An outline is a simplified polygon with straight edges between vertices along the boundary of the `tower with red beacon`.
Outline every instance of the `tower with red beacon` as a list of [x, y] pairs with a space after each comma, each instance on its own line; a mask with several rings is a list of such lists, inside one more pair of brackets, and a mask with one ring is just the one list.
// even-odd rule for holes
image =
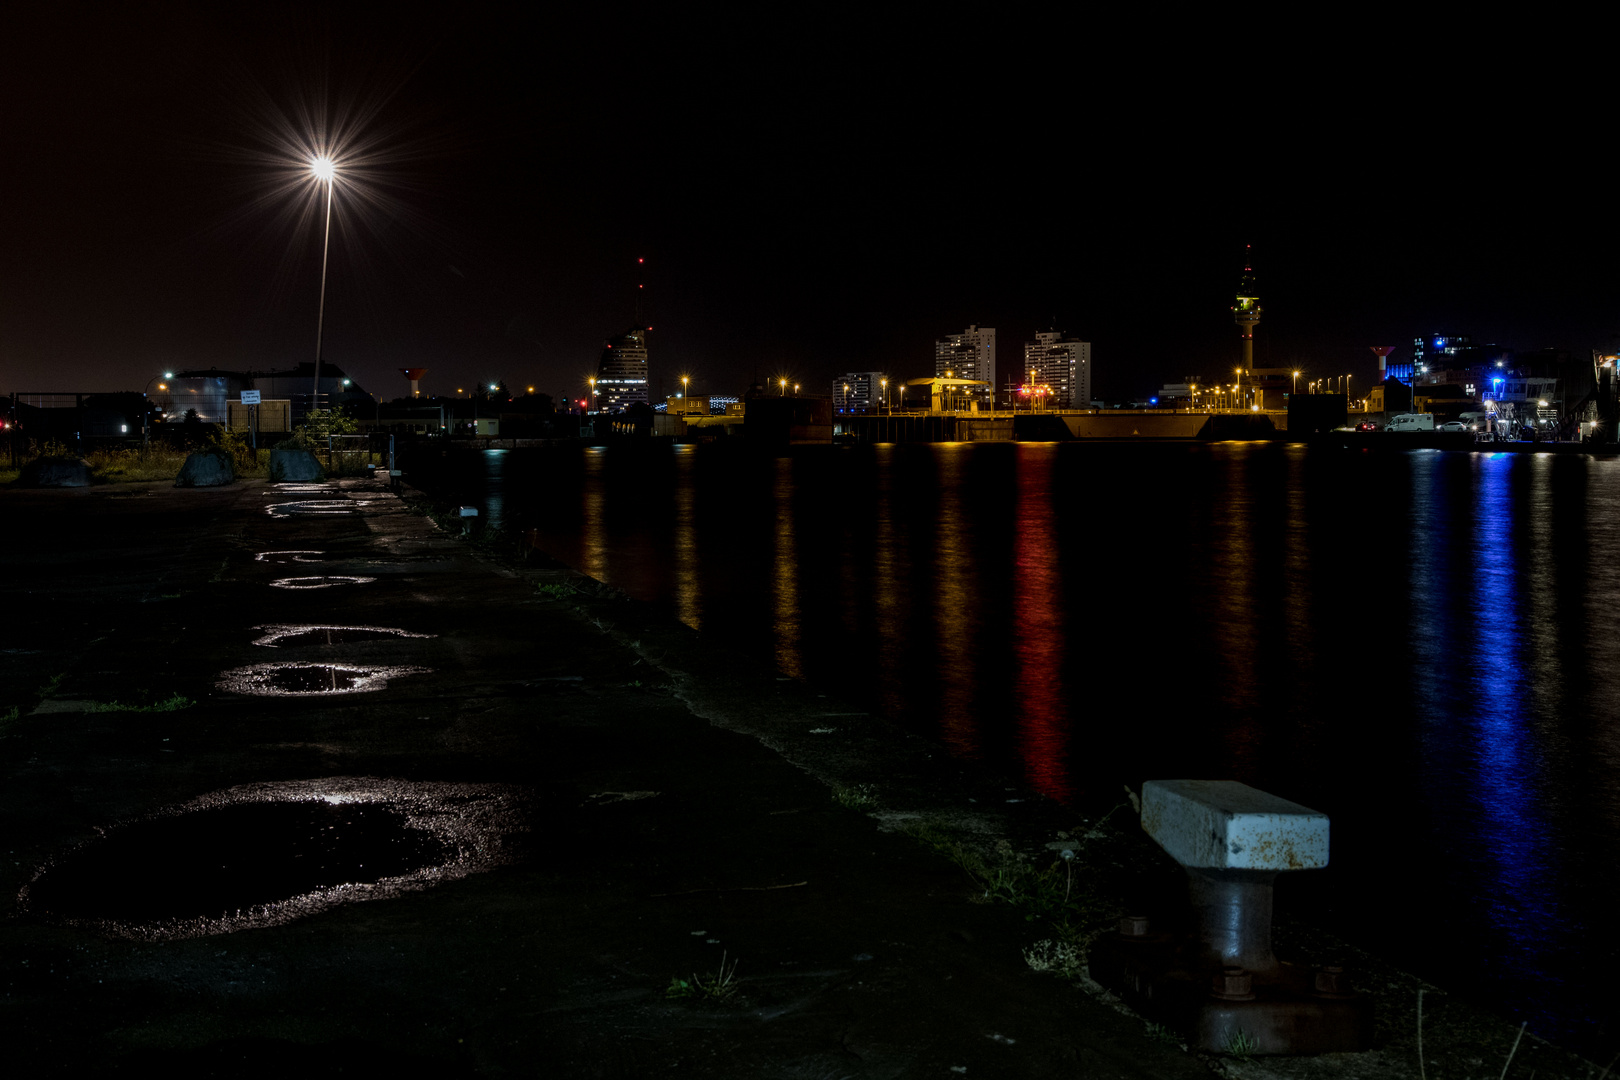
[[1396, 348], [1392, 346], [1376, 346], [1370, 348], [1378, 358], [1378, 372], [1376, 385], [1382, 385], [1386, 378], [1386, 361], [1389, 354]]
[[1253, 328], [1260, 320], [1261, 310], [1251, 263], [1251, 245], [1245, 245], [1245, 263], [1233, 310], [1235, 322], [1242, 332], [1242, 371], [1246, 373], [1253, 367]]

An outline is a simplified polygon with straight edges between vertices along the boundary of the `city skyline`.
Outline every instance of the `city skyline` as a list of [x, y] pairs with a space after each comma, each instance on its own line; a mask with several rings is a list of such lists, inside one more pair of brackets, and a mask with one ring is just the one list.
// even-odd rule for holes
[[[1247, 166], [1195, 167], [1226, 158], [1229, 114], [1190, 106], [1145, 133], [1141, 120], [1162, 114], [1148, 97], [1099, 114], [1082, 137], [1065, 123], [1073, 94], [1106, 93], [1119, 61], [1074, 87], [1056, 72], [924, 93], [926, 45], [963, 31], [948, 21], [881, 22], [853, 41], [832, 21], [805, 24], [798, 41], [696, 18], [570, 14], [541, 28], [517, 16], [478, 11], [446, 18], [423, 6], [335, 13], [293, 4], [260, 11], [208, 11], [177, 4], [84, 13], [70, 6], [24, 12], [8, 39], [6, 135], [24, 164], [4, 174], [6, 265], [0, 272], [0, 369], [11, 389], [136, 389], [161, 369], [283, 369], [314, 358], [321, 241], [298, 154], [325, 130], [353, 152], [339, 161], [322, 354], [387, 399], [408, 392], [400, 367], [427, 367], [424, 393], [499, 379], [570, 399], [582, 393], [605, 339], [634, 324], [653, 326], [655, 398], [689, 374], [694, 391], [725, 393], [778, 377], [821, 387], [842, 370], [929, 374], [934, 340], [979, 320], [1015, 343], [1056, 325], [1090, 342], [1102, 363], [1093, 394], [1115, 401], [1240, 362], [1229, 310], [1232, 278], [1249, 243], [1267, 312], [1255, 338], [1255, 364], [1373, 375], [1370, 347], [1440, 331], [1522, 349], [1609, 347], [1620, 328], [1620, 277], [1590, 227], [1612, 216], [1596, 171], [1517, 162], [1491, 178], [1400, 174], [1359, 164], [1364, 135], [1391, 158], [1426, 146], [1425, 100], [1406, 100], [1390, 121], [1394, 89], [1307, 84], [1308, 107], [1274, 108]], [[1448, 145], [1481, 145], [1513, 119], [1536, 115], [1526, 154], [1572, 140], [1580, 117], [1543, 89], [1446, 101]], [[1187, 94], [1222, 71], [1211, 57], [1165, 56], [1163, 93]], [[991, 140], [971, 172], [928, 167], [966, 124]], [[1088, 149], [1075, 169], [1035, 172], [1022, 165], [1026, 148]], [[988, 26], [987, 55], [1018, 57], [1029, 26]], [[712, 37], [735, 63], [691, 62]], [[602, 59], [609, 45], [631, 65], [606, 79]], [[826, 82], [827, 64], [871, 77]]]

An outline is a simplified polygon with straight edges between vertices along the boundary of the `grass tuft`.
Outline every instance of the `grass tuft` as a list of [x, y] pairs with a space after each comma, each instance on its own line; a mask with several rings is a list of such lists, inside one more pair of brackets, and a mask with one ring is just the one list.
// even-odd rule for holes
[[1076, 978], [1084, 972], [1085, 962], [1080, 950], [1073, 942], [1048, 939], [1037, 942], [1023, 951], [1024, 960], [1033, 971], [1054, 974], [1064, 978]]
[[1239, 1060], [1246, 1060], [1254, 1055], [1258, 1047], [1258, 1043], [1251, 1035], [1239, 1028], [1235, 1028], [1226, 1032], [1222, 1048], [1223, 1052]]
[[179, 711], [190, 707], [195, 704], [193, 700], [180, 694], [176, 694], [164, 700], [150, 705], [126, 705], [116, 701], [92, 703], [85, 711], [89, 713], [111, 713], [115, 712], [136, 713], [162, 713]]
[[712, 976], [700, 976], [694, 973], [690, 980], [673, 977], [663, 996], [672, 1000], [705, 1000], [722, 1001], [730, 997], [737, 989], [735, 978], [737, 963], [732, 961], [728, 969], [727, 954], [723, 953], [722, 960], [718, 973]]
[[862, 784], [848, 787], [834, 786], [832, 793], [833, 799], [842, 806], [851, 809], [863, 811], [875, 808], [878, 804], [873, 784]]

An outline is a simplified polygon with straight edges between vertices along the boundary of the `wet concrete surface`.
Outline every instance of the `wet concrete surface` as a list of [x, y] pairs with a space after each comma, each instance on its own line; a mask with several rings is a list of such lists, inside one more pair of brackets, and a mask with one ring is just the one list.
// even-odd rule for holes
[[[341, 514], [269, 515], [290, 494], [252, 480], [229, 488], [0, 491], [3, 557], [0, 710], [18, 708], [1, 726], [0, 999], [10, 1062], [18, 1071], [246, 1075], [392, 1070], [457, 1075], [788, 1077], [1124, 1077], [1409, 1075], [1387, 1052], [1292, 1073], [1215, 1063], [1148, 1036], [1141, 1021], [1021, 960], [1037, 933], [1015, 908], [970, 902], [975, 889], [956, 866], [891, 827], [909, 817], [952, 822], [1034, 848], [1076, 816], [960, 764], [811, 688], [738, 667], [689, 633], [607, 593], [565, 604], [534, 589], [565, 571], [527, 572], [480, 557], [368, 480], [296, 492], [300, 500], [343, 498], [366, 505]], [[322, 696], [241, 694], [219, 687], [220, 674], [262, 663], [264, 626], [385, 626], [431, 636], [290, 645], [287, 662], [418, 668], [373, 692]], [[299, 888], [312, 896], [366, 876], [355, 864], [393, 846], [385, 869], [430, 876], [375, 902], [326, 904], [292, 918], [201, 936], [123, 936], [56, 918], [162, 920]], [[520, 793], [485, 846], [456, 847], [469, 872], [430, 874], [450, 840], [400, 794], [412, 785], [458, 785]], [[400, 786], [390, 801], [268, 807], [266, 792], [352, 785], [357, 777]], [[322, 576], [385, 565], [363, 589], [270, 589], [288, 566], [271, 552], [299, 552], [299, 569]], [[735, 962], [737, 992], [723, 1001], [673, 1000], [670, 983]], [[871, 815], [833, 801], [828, 779], [881, 782], [883, 805]], [[178, 694], [195, 702], [175, 712], [93, 712], [84, 704]], [[344, 838], [325, 847], [309, 837], [339, 826]]]

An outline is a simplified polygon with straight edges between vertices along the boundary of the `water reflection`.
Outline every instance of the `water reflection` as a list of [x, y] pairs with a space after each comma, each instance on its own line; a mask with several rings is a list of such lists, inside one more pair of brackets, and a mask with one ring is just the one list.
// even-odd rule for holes
[[1250, 473], [1256, 451], [1250, 444], [1234, 444], [1232, 466], [1219, 475], [1219, 495], [1211, 504], [1211, 561], [1204, 586], [1229, 620], [1214, 640], [1219, 695], [1232, 708], [1222, 755], [1225, 773], [1248, 777], [1255, 774], [1257, 730], [1251, 722], [1259, 705], [1261, 686], [1254, 666], [1261, 646], [1257, 573], [1275, 573], [1275, 568], [1258, 566], [1257, 507], [1262, 500], [1276, 496], [1276, 492], [1257, 488]]
[[674, 566], [674, 600], [677, 617], [694, 628], [702, 628], [699, 600], [701, 591], [698, 580], [698, 531], [696, 527], [696, 496], [693, 475], [695, 457], [692, 452], [695, 448], [689, 445], [677, 447], [672, 524], [672, 543]]
[[506, 473], [508, 449], [487, 449], [482, 452], [486, 460], [483, 473], [484, 483], [482, 516], [487, 528], [498, 529], [504, 524], [506, 498]]
[[1466, 786], [1477, 811], [1474, 850], [1486, 875], [1481, 900], [1512, 964], [1522, 975], [1546, 978], [1537, 957], [1547, 944], [1547, 932], [1561, 921], [1546, 887], [1557, 878], [1540, 780], [1545, 760], [1537, 739], [1536, 704], [1543, 693], [1557, 684], [1529, 675], [1538, 651], [1527, 629], [1533, 624], [1516, 615], [1534, 610], [1536, 592], [1548, 583], [1547, 563], [1552, 552], [1521, 541], [1546, 530], [1540, 499], [1517, 499], [1511, 488], [1516, 474], [1542, 473], [1532, 480], [1545, 481], [1545, 463], [1523, 460], [1511, 455], [1496, 455], [1482, 461], [1476, 491], [1471, 649], [1475, 672], [1466, 706], [1474, 774]]
[[580, 549], [577, 567], [588, 575], [603, 580], [613, 580], [608, 568], [605, 515], [604, 510], [607, 496], [605, 488], [601, 481], [607, 460], [604, 448], [590, 447], [585, 450], [583, 481], [581, 491], [583, 505], [580, 521]]
[[788, 457], [775, 460], [775, 474], [772, 492], [775, 506], [775, 526], [773, 531], [772, 620], [775, 643], [775, 667], [787, 677], [802, 677], [804, 672], [800, 659], [800, 626], [801, 618], [798, 584], [799, 571], [794, 524], [793, 460]]
[[979, 639], [975, 623], [980, 601], [979, 568], [971, 546], [974, 523], [964, 511], [965, 481], [963, 466], [971, 444], [953, 443], [936, 446], [937, 530], [919, 533], [919, 546], [925, 551], [932, 547], [933, 563], [928, 581], [923, 584], [931, 601], [934, 662], [941, 739], [962, 754], [976, 757], [980, 749], [974, 705]]
[[[1066, 766], [1070, 711], [1063, 664], [1066, 622], [1062, 605], [1063, 589], [1059, 540], [1055, 526], [1055, 502], [1061, 497], [1053, 484], [1055, 445], [1019, 447], [1017, 519], [1014, 535], [1015, 552], [1014, 605], [1016, 620], [1013, 630], [1017, 677], [1017, 705], [1020, 755], [1025, 765], [1025, 775], [1037, 791], [1063, 801], [1072, 795]], [[1082, 713], [1075, 717], [1089, 725], [1097, 720]]]
[[[1062, 800], [1098, 802], [1153, 776], [1230, 776], [1327, 811], [1334, 818], [1333, 867], [1302, 889], [1335, 925], [1388, 946], [1423, 975], [1492, 994], [1547, 1036], [1620, 1042], [1591, 1004], [1605, 995], [1594, 972], [1620, 963], [1620, 941], [1603, 900], [1620, 890], [1620, 639], [1609, 630], [1620, 595], [1620, 461], [1426, 453], [1344, 455], [1268, 444], [995, 445], [991, 444], [808, 448], [772, 460], [721, 448], [569, 451], [543, 458], [532, 485], [507, 474], [506, 515], [529, 524], [546, 552], [668, 610], [754, 661], [815, 682]], [[1387, 894], [1391, 881], [1425, 898], [1426, 918], [1415, 922]]]
[[[875, 490], [871, 508], [870, 573], [869, 587], [862, 591], [871, 601], [864, 608], [874, 642], [867, 654], [882, 657], [876, 671], [877, 696], [886, 715], [903, 716], [910, 698], [903, 644], [896, 631], [910, 623], [912, 593], [905, 585], [911, 574], [909, 554], [902, 544], [898, 521], [900, 492], [896, 490], [895, 467], [897, 448], [890, 443], [877, 447], [873, 457]], [[850, 597], [851, 603], [861, 603], [861, 591]], [[857, 679], [845, 684], [851, 689], [860, 685]], [[851, 529], [860, 525], [852, 518]]]

